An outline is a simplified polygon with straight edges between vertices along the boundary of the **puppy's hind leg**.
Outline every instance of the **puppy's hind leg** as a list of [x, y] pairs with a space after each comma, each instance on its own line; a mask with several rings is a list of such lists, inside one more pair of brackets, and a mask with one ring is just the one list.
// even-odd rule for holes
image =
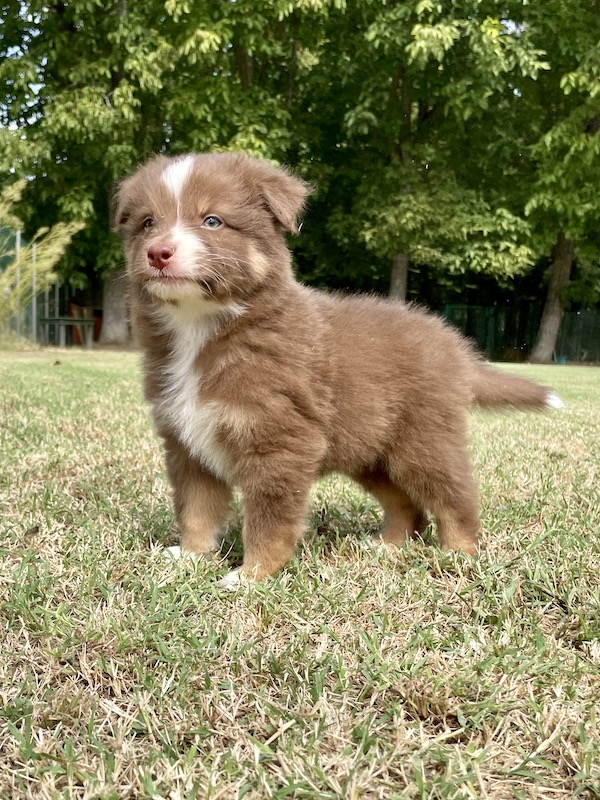
[[437, 521], [437, 528], [441, 546], [444, 551], [461, 551], [468, 555], [473, 555], [477, 552], [480, 530], [477, 504], [475, 491], [468, 488], [462, 484], [446, 484], [447, 495], [440, 493], [431, 500], [430, 508]]
[[442, 447], [438, 447], [434, 458], [425, 458], [419, 463], [412, 466], [403, 463], [400, 467], [402, 483], [417, 501], [418, 505], [429, 510], [436, 518], [441, 547], [444, 551], [459, 550], [470, 556], [477, 552], [480, 529], [479, 521], [477, 492], [471, 473], [466, 448], [462, 448], [453, 443], [453, 448], [446, 450]]
[[368, 472], [356, 477], [357, 481], [371, 494], [379, 501], [384, 512], [384, 522], [380, 536], [382, 541], [387, 545], [404, 546], [408, 536], [413, 538], [424, 531], [429, 523], [425, 513], [409, 496], [404, 490], [392, 482], [384, 472]]

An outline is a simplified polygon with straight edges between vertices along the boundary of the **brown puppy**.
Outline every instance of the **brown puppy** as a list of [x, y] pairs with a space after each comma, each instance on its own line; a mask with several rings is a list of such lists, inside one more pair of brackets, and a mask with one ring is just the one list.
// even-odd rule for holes
[[215, 551], [235, 485], [241, 488], [244, 500], [243, 565], [224, 579], [224, 585], [234, 585], [243, 575], [260, 579], [277, 571], [290, 557], [304, 529], [310, 485], [324, 473], [341, 472], [355, 479], [380, 501], [385, 515], [382, 540], [398, 545], [426, 525], [426, 510], [435, 516], [442, 548], [475, 553], [479, 532], [477, 496], [467, 456], [466, 411], [473, 404], [490, 407], [508, 405], [534, 409], [562, 405], [560, 398], [531, 382], [496, 371], [482, 363], [464, 338], [433, 316], [404, 305], [370, 297], [343, 297], [315, 291], [295, 281], [283, 232], [296, 230], [296, 219], [308, 192], [306, 184], [281, 169], [239, 154], [204, 154], [153, 159], [119, 187], [116, 224], [125, 241], [134, 325], [144, 353], [145, 393], [164, 444], [177, 521], [182, 532], [181, 552], [198, 555]]

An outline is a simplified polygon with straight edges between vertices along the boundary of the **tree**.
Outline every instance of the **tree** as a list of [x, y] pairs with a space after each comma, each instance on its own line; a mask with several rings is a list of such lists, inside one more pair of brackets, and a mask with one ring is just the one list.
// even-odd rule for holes
[[301, 274], [313, 282], [367, 289], [393, 284], [396, 297], [405, 294], [409, 267], [424, 265], [437, 277], [470, 270], [506, 277], [524, 271], [564, 235], [578, 255], [590, 240], [597, 204], [588, 178], [597, 168], [597, 0], [526, 4], [519, 0], [462, 0], [448, 5], [435, 0], [372, 3], [368, 0], [280, 0], [189, 4], [181, 0], [113, 0], [101, 7], [84, 0], [65, 0], [49, 5], [6, 0], [0, 68], [5, 93], [0, 103], [5, 128], [0, 128], [0, 166], [34, 178], [28, 184], [23, 211], [30, 226], [72, 218], [86, 224], [70, 246], [63, 276], [82, 285], [123, 266], [119, 245], [109, 232], [110, 197], [115, 182], [153, 152], [236, 148], [291, 164], [316, 186], [307, 225], [294, 245]]
[[535, 363], [547, 363], [551, 361], [559, 331], [564, 307], [564, 296], [569, 284], [575, 248], [575, 242], [571, 239], [567, 239], [564, 233], [560, 230], [552, 255], [552, 262], [549, 272], [549, 283], [547, 295], [539, 330], [531, 356], [531, 361]]
[[[594, 231], [600, 209], [597, 192], [600, 115], [599, 5], [575, 1], [565, 4], [457, 3], [450, 8], [431, 1], [378, 6], [373, 16], [352, 27], [366, 35], [342, 33], [353, 58], [347, 58], [353, 84], [366, 87], [345, 115], [346, 134], [343, 145], [368, 164], [363, 179], [354, 184], [352, 214], [369, 249], [392, 262], [392, 286], [405, 287], [408, 259], [454, 273], [469, 269], [508, 277], [524, 270], [551, 251], [556, 255], [551, 271], [550, 291], [539, 340], [546, 343], [545, 361], [551, 356], [565, 299], [574, 252], [593, 249], [592, 262], [598, 259]], [[341, 232], [349, 212], [343, 207], [334, 230]], [[356, 81], [356, 71], [362, 71], [362, 81]]]
[[159, 75], [168, 57], [161, 37], [144, 27], [141, 7], [135, 13], [123, 1], [101, 6], [80, 2], [59, 2], [51, 5], [14, 3], [3, 25], [3, 57], [0, 70], [5, 93], [1, 103], [5, 127], [0, 130], [0, 162], [4, 171], [30, 177], [20, 209], [28, 231], [38, 224], [51, 225], [61, 220], [79, 222], [81, 228], [61, 265], [61, 277], [81, 289], [123, 261], [119, 247], [109, 229], [109, 199], [115, 180], [134, 165], [141, 154], [149, 154], [163, 142], [160, 122], [140, 108], [161, 85]]
[[583, 262], [592, 254], [596, 262], [600, 256], [596, 232], [600, 215], [600, 198], [596, 188], [600, 182], [600, 2], [551, 0], [541, 8], [537, 3], [528, 8], [522, 24], [529, 25], [533, 39], [545, 44], [552, 68], [534, 84], [524, 85], [522, 98], [529, 118], [535, 120], [535, 137], [529, 149], [532, 168], [531, 194], [525, 208], [534, 231], [537, 247], [541, 253], [553, 252], [548, 275], [548, 290], [539, 332], [531, 357], [532, 362], [548, 363], [552, 358], [569, 289], [574, 258], [579, 254]]
[[238, 148], [271, 158], [282, 158], [291, 141], [291, 112], [296, 84], [306, 66], [300, 56], [300, 37], [316, 29], [313, 23], [334, 3], [318, 0], [210, 4], [167, 1], [116, 0], [100, 5], [83, 0], [62, 0], [48, 5], [35, 2], [26, 4], [9, 0], [4, 4], [3, 37], [0, 47], [0, 76], [5, 91], [0, 103], [4, 127], [0, 128], [0, 167], [3, 172], [35, 177], [28, 184], [21, 209], [27, 225], [51, 224], [59, 220], [77, 220], [85, 225], [70, 247], [61, 276], [80, 287], [122, 265], [120, 246], [110, 232], [110, 199], [115, 182], [154, 152]]
[[[511, 82], [527, 76], [533, 79], [547, 66], [540, 48], [533, 45], [528, 35], [510, 25], [509, 17], [499, 18], [499, 3], [462, 2], [449, 5], [422, 0], [400, 3], [355, 3], [329, 16], [325, 37], [328, 45], [320, 51], [318, 63], [308, 76], [304, 113], [317, 116], [318, 134], [310, 137], [315, 158], [311, 166], [327, 196], [326, 228], [348, 252], [361, 252], [360, 243], [370, 252], [374, 271], [380, 270], [382, 259], [392, 266], [390, 282], [396, 296], [405, 291], [409, 261], [446, 271], [461, 272], [468, 268], [507, 277], [528, 268], [534, 261], [527, 223], [518, 215], [522, 208], [513, 203], [509, 192], [490, 177], [490, 163], [496, 155], [489, 147], [488, 129], [479, 124], [492, 107], [515, 100]], [[340, 196], [339, 181], [344, 183], [344, 196]]]

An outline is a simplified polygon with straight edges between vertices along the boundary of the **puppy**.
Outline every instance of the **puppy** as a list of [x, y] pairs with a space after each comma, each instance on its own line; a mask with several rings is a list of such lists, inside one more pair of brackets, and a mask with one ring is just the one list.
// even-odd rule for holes
[[203, 557], [218, 548], [219, 532], [227, 518], [233, 487], [241, 488], [244, 504], [243, 565], [223, 580], [228, 587], [247, 576], [259, 580], [278, 571], [291, 556], [304, 527], [311, 483], [329, 472], [347, 474], [376, 497], [384, 509], [383, 542], [399, 546], [427, 525], [427, 512], [435, 517], [442, 548], [475, 553], [479, 534], [478, 502], [468, 460], [466, 412], [471, 405], [538, 409], [563, 405], [557, 396], [538, 385], [487, 367], [460, 334], [433, 316], [405, 305], [367, 296], [339, 296], [313, 290], [296, 282], [283, 234], [296, 231], [296, 220], [308, 193], [308, 185], [280, 168], [240, 154], [201, 154], [172, 158], [157, 156], [120, 185], [117, 199], [116, 228], [123, 236], [128, 268], [133, 323], [144, 355], [145, 393], [164, 447], [183, 553]]

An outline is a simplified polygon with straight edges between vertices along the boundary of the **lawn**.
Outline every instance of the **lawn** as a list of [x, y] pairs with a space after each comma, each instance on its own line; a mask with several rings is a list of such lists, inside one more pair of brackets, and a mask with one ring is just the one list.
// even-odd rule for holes
[[240, 556], [238, 508], [218, 561], [195, 565], [165, 560], [161, 549], [174, 541], [169, 493], [159, 449], [141, 395], [136, 353], [46, 351], [0, 353], [0, 642], [0, 798], [166, 798], [170, 800], [258, 798], [357, 799], [430, 798], [600, 798], [600, 368], [511, 366], [556, 388], [568, 408], [548, 415], [472, 413], [472, 452], [481, 495], [484, 550], [477, 558], [440, 554], [433, 531], [401, 551], [386, 552], [370, 542], [381, 520], [377, 505], [350, 483], [336, 477], [316, 486], [307, 536], [295, 559], [274, 580], [222, 594], [215, 583]]

